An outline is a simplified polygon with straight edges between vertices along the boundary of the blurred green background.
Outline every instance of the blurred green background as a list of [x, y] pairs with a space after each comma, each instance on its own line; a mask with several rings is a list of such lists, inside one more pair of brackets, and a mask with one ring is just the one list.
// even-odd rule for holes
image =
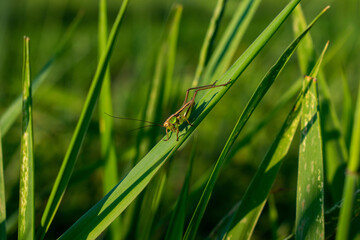
[[[0, 116], [21, 92], [22, 44], [24, 34], [30, 37], [31, 76], [35, 76], [54, 53], [57, 45], [76, 15], [82, 10], [84, 15], [64, 53], [46, 78], [45, 82], [33, 98], [35, 149], [35, 194], [36, 220], [38, 224], [77, 121], [98, 61], [98, 1], [43, 0], [23, 1], [1, 0], [0, 8]], [[111, 61], [111, 72], [114, 115], [126, 117], [139, 118], [143, 107], [150, 80], [153, 76], [155, 62], [164, 28], [173, 3], [183, 4], [183, 13], [180, 26], [174, 77], [180, 83], [171, 99], [180, 108], [186, 89], [190, 87], [195, 71], [200, 50], [216, 1], [212, 0], [175, 1], [155, 0], [150, 1], [130, 0]], [[332, 6], [310, 32], [318, 54], [328, 39], [330, 46], [323, 65], [323, 71], [328, 82], [338, 115], [341, 119], [343, 96], [342, 78], [347, 77], [354, 103], [359, 82], [360, 51], [359, 30], [360, 17], [359, 0], [340, 1], [311, 1], [303, 0], [302, 7], [308, 21], [327, 5]], [[241, 82], [236, 83], [197, 130], [198, 149], [196, 153], [193, 182], [213, 166], [235, 122], [258, 83], [293, 38], [291, 18], [289, 19], [241, 77]], [[276, 116], [268, 126], [263, 129], [237, 153], [223, 170], [208, 208], [199, 232], [206, 236], [235, 203], [240, 200], [260, 162], [274, 139], [292, 104], [288, 103]], [[47, 239], [54, 239], [62, 233], [103, 196], [98, 127], [98, 112], [95, 111], [70, 184], [47, 235]], [[282, 168], [273, 189], [281, 189], [273, 194], [279, 213], [279, 229], [285, 236], [292, 230], [295, 217], [295, 205], [298, 147], [298, 136]], [[18, 208], [18, 187], [21, 123], [20, 118], [3, 137], [3, 148], [7, 206], [7, 216], [13, 216]], [[287, 89], [302, 75], [296, 58], [292, 58], [278, 80], [270, 90], [250, 119], [240, 139], [268, 113]], [[169, 166], [170, 176], [159, 211], [159, 219], [167, 221], [165, 217], [178, 195], [184, 179], [191, 148], [190, 143], [181, 148]], [[134, 156], [134, 149], [137, 133], [128, 131], [139, 126], [136, 122], [115, 120], [115, 134], [120, 178], [124, 177]], [[274, 1], [263, 0], [260, 5], [235, 55], [235, 60], [289, 1], [284, 0]], [[272, 233], [266, 206], [253, 237], [262, 239]], [[229, 0], [219, 34], [223, 32], [239, 1]], [[108, 22], [110, 27], [121, 2], [108, 0]], [[165, 120], [171, 113], [171, 108], [161, 116]], [[16, 225], [9, 237], [16, 237]], [[163, 227], [159, 221], [159, 230]], [[222, 197], [226, 192], [226, 200]]]

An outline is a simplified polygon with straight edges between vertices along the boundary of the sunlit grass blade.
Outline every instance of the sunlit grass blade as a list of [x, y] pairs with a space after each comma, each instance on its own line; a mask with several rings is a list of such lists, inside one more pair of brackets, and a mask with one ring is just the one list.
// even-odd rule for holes
[[[319, 89], [322, 96], [321, 107], [320, 109], [322, 117], [321, 122], [323, 145], [323, 153], [326, 170], [326, 179], [332, 197], [335, 202], [340, 200], [342, 190], [344, 174], [340, 173], [344, 171], [340, 168], [348, 157], [344, 136], [341, 130], [341, 125], [335, 109], [333, 98], [325, 79], [320, 68], [318, 78]], [[316, 61], [314, 46], [310, 34], [303, 46], [299, 46], [297, 53], [298, 53], [299, 63], [301, 70], [304, 75], [308, 75]], [[294, 12], [294, 33], [297, 34], [306, 27], [306, 21], [300, 6], [298, 6]]]
[[338, 231], [336, 237], [337, 240], [348, 239], [350, 226], [350, 221], [352, 216], [352, 212], [354, 203], [354, 196], [353, 196], [355, 189], [359, 186], [358, 183], [359, 176], [358, 171], [360, 163], [360, 152], [359, 148], [360, 144], [360, 84], [359, 86], [355, 114], [354, 119], [353, 130], [351, 140], [350, 152], [350, 156], [346, 171], [346, 176], [343, 197], [344, 201], [340, 211], [340, 214], [338, 226]]
[[197, 145], [197, 141], [194, 137], [191, 155], [189, 160], [189, 164], [184, 183], [172, 214], [169, 225], [167, 229], [165, 240], [182, 239], [183, 235], [183, 231], [185, 223], [186, 212], [190, 183], [195, 156]]
[[23, 83], [22, 94], [23, 98], [22, 113], [22, 126], [21, 149], [20, 178], [19, 210], [18, 231], [18, 240], [29, 239], [34, 239], [35, 223], [34, 200], [34, 168], [33, 145], [33, 131], [32, 108], [32, 98], [30, 74], [29, 38], [24, 36], [23, 75]]
[[227, 0], [218, 0], [213, 13], [202, 47], [200, 53], [199, 61], [197, 67], [192, 85], [193, 87], [198, 86], [199, 81], [200, 77], [203, 72], [205, 66], [206, 66], [211, 55], [212, 47], [213, 44], [220, 24], [222, 19], [223, 14], [226, 4]]
[[[187, 230], [185, 236], [186, 239], [194, 239], [199, 225], [205, 210], [218, 176], [225, 161], [227, 155], [244, 126], [257, 106], [280, 73], [294, 52], [298, 44], [323, 13], [321, 12], [302, 34], [291, 43], [274, 65], [265, 76], [257, 88], [237, 122], [222, 151], [209, 179], [202, 196], [195, 211]], [[237, 238], [247, 237], [247, 234], [243, 235], [244, 230], [237, 226], [238, 222], [236, 221], [231, 225], [229, 236], [234, 236], [236, 240]], [[240, 214], [244, 213], [239, 210]], [[247, 225], [244, 229], [248, 229]], [[241, 220], [240, 216], [238, 220]], [[251, 220], [249, 224], [252, 224]]]
[[2, 146], [1, 133], [1, 128], [0, 130], [0, 239], [2, 239], [6, 240], [6, 207], [5, 188], [3, 162]]
[[[208, 91], [208, 94], [201, 98], [193, 111], [189, 120], [193, 123], [192, 127], [186, 129], [181, 127], [179, 135], [179, 141], [176, 141], [176, 136], [172, 135], [168, 141], [160, 141], [128, 174], [118, 185], [86, 213], [62, 235], [60, 239], [80, 239], [85, 236], [91, 239], [96, 238], [117, 216], [121, 214], [146, 186], [155, 174], [171, 155], [172, 156], [181, 145], [192, 133], [210, 111], [218, 102], [232, 84], [230, 84], [220, 89], [215, 88]], [[300, 0], [292, 0], [235, 63], [219, 81], [219, 83], [224, 83], [232, 79], [231, 83], [234, 83], [239, 76], [245, 69], [275, 33], [286, 19]]]
[[328, 45], [327, 42], [322, 53], [310, 74], [304, 78], [303, 88], [304, 94], [303, 98], [301, 124], [301, 134], [299, 154], [298, 169], [297, 197], [296, 206], [296, 238], [301, 239], [321, 239], [325, 237], [324, 224], [324, 174], [323, 167], [322, 144], [320, 125], [320, 121], [319, 104], [316, 78], [324, 55]]
[[[158, 79], [154, 79], [154, 83], [159, 85], [156, 86], [159, 90], [153, 99], [157, 99], [149, 106], [154, 106], [155, 111], [149, 112], [150, 120], [159, 123], [164, 100], [168, 99], [166, 92], [171, 92], [173, 73], [174, 68], [179, 27], [182, 14], [182, 5], [175, 5], [172, 11], [170, 20], [164, 36], [164, 40], [162, 44], [162, 55], [159, 55], [158, 61], [163, 61], [164, 73], [159, 70]], [[136, 231], [136, 239], [142, 240], [146, 240], [150, 238], [154, 219], [161, 201], [164, 187], [167, 180], [167, 173], [165, 169], [160, 169], [160, 170], [146, 189], [142, 203]], [[150, 147], [155, 146], [157, 133], [151, 136]], [[164, 83], [166, 88], [170, 88], [164, 92]]]
[[[113, 118], [108, 117], [105, 113], [113, 115], [110, 73], [108, 65], [104, 78], [99, 98], [99, 125], [101, 145], [101, 158], [104, 163], [103, 186], [104, 195], [112, 189], [118, 183], [118, 172], [117, 163], [116, 148], [113, 136]], [[107, 25], [107, 4], [106, 0], [101, 0], [99, 3], [99, 31], [98, 35], [99, 43], [99, 57], [106, 51], [107, 36], [108, 34]], [[120, 217], [114, 221], [110, 227], [110, 232], [109, 233], [112, 239], [121, 239], [121, 231], [122, 225]]]
[[[37, 75], [33, 78], [32, 91], [34, 95], [38, 89], [42, 84], [53, 67], [55, 62], [56, 62], [64, 51], [66, 46], [73, 34], [79, 23], [82, 18], [83, 14], [81, 11], [74, 20], [64, 35], [64, 36], [56, 49], [54, 54], [44, 66]], [[3, 136], [4, 136], [15, 121], [21, 112], [22, 97], [20, 96], [13, 101], [13, 102], [8, 108], [2, 115], [0, 119], [0, 126]]]
[[218, 79], [229, 67], [233, 58], [237, 48], [245, 33], [261, 1], [262, 0], [247, 0], [240, 2], [237, 8], [231, 21], [228, 26], [214, 51], [211, 55], [209, 61], [204, 70], [203, 74], [200, 79], [200, 83], [211, 83]]
[[57, 177], [43, 215], [37, 237], [41, 240], [47, 231], [58, 208], [71, 176], [79, 152], [90, 122], [93, 111], [101, 89], [102, 84], [110, 58], [112, 52], [115, 44], [115, 40], [117, 35], [127, 6], [128, 0], [124, 0], [111, 30], [106, 49], [100, 59], [87, 97], [84, 106], [68, 149]]

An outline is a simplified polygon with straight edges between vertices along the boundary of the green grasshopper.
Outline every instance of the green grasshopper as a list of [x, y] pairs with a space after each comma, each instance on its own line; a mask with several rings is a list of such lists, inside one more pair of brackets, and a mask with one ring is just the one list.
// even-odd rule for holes
[[[216, 85], [217, 80], [212, 84], [203, 86], [195, 87], [187, 89], [185, 99], [183, 104], [180, 109], [166, 119], [166, 120], [162, 125], [148, 121], [136, 119], [118, 117], [105, 113], [111, 117], [119, 119], [132, 120], [144, 122], [149, 123], [151, 123], [151, 125], [144, 126], [139, 128], [153, 126], [160, 126], [165, 128], [166, 130], [166, 134], [167, 138], [163, 141], [168, 141], [170, 137], [169, 132], [176, 132], [177, 140], [178, 142], [179, 136], [179, 127], [185, 122], [187, 122], [190, 126], [194, 125], [188, 120], [191, 113], [194, 107], [195, 103], [195, 98], [198, 92], [200, 91], [218, 87], [225, 86], [229, 84], [231, 80], [224, 84], [222, 84]], [[193, 97], [188, 101], [187, 102], [190, 90], [195, 90]]]
[[[186, 94], [184, 102], [181, 108], [173, 114], [163, 123], [163, 127], [166, 129], [166, 133], [167, 139], [163, 140], [165, 141], [169, 140], [170, 136], [169, 135], [169, 131], [174, 132], [176, 132], [177, 140], [178, 142], [179, 136], [179, 129], [180, 125], [186, 121], [190, 126], [194, 125], [188, 121], [188, 119], [192, 111], [195, 104], [195, 98], [198, 92], [203, 90], [229, 85], [230, 81], [226, 82], [228, 83], [216, 85], [217, 80], [213, 84], [202, 86], [190, 88], [186, 91]], [[187, 102], [188, 97], [189, 93], [191, 90], [195, 90], [193, 97]]]

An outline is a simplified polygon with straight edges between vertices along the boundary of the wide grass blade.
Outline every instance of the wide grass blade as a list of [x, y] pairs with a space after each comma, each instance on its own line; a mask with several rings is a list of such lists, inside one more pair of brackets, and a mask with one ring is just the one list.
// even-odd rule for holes
[[360, 144], [360, 84], [359, 86], [355, 115], [354, 119], [353, 130], [351, 139], [350, 156], [346, 171], [346, 176], [343, 197], [344, 201], [340, 211], [340, 216], [338, 226], [338, 231], [336, 237], [337, 240], [344, 239], [348, 239], [350, 226], [350, 221], [352, 216], [352, 212], [354, 203], [354, 192], [358, 184], [358, 180], [359, 176], [358, 174], [358, 170], [360, 163], [360, 152], [359, 148]]
[[324, 180], [321, 131], [320, 128], [320, 121], [319, 106], [316, 77], [318, 72], [324, 55], [328, 45], [328, 42], [314, 67], [311, 73], [311, 77], [305, 76], [303, 85], [304, 97], [302, 108], [301, 127], [301, 136], [299, 154], [296, 211], [296, 238], [301, 239], [323, 239], [325, 235], [324, 228]]
[[[320, 93], [322, 94], [321, 106], [320, 110], [322, 115], [321, 130], [323, 142], [323, 150], [326, 176], [326, 180], [334, 202], [339, 201], [342, 193], [343, 181], [344, 176], [341, 172], [343, 173], [342, 166], [348, 157], [348, 150], [347, 152], [344, 136], [341, 130], [341, 125], [335, 109], [335, 107], [331, 93], [320, 68], [318, 79]], [[297, 52], [301, 71], [305, 75], [309, 75], [316, 61], [316, 56], [314, 46], [310, 35], [309, 35], [303, 45], [300, 45]], [[300, 5], [294, 10], [293, 20], [294, 24], [294, 34], [297, 34], [304, 29], [306, 25], [306, 21]]]
[[[105, 195], [109, 191], [118, 183], [118, 172], [117, 163], [116, 148], [113, 136], [113, 119], [104, 114], [106, 113], [112, 115], [113, 110], [112, 107], [112, 100], [110, 74], [109, 66], [107, 66], [99, 99], [99, 125], [101, 145], [101, 158], [104, 163], [103, 184], [103, 191]], [[98, 36], [99, 56], [103, 55], [106, 50], [106, 46], [108, 33], [107, 26], [107, 5], [106, 0], [101, 0], [99, 3], [99, 31]], [[114, 221], [110, 227], [110, 232], [109, 233], [112, 239], [121, 239], [121, 228], [122, 226], [120, 217]]]
[[168, 141], [160, 141], [129, 173], [118, 185], [86, 213], [71, 227], [62, 235], [60, 239], [81, 239], [88, 237], [91, 239], [95, 238], [134, 200], [150, 181], [154, 175], [166, 161], [169, 157], [173, 155], [185, 140], [189, 137], [199, 124], [216, 104], [260, 51], [279, 28], [300, 0], [292, 0], [244, 53], [219, 81], [219, 84], [224, 83], [232, 79], [231, 83], [221, 89], [217, 88], [212, 89], [202, 98], [199, 101], [192, 113], [190, 120], [194, 125], [188, 129], [180, 128], [179, 141], [176, 141], [176, 137], [174, 133]]
[[[32, 93], [35, 94], [38, 89], [42, 84], [53, 67], [55, 62], [56, 62], [64, 51], [66, 46], [73, 34], [79, 23], [82, 18], [83, 14], [84, 13], [80, 12], [73, 21], [56, 49], [54, 54], [49, 60], [35, 77], [32, 82], [33, 82], [32, 87]], [[18, 116], [21, 112], [22, 96], [18, 96], [8, 108], [2, 115], [0, 119], [0, 126], [3, 136], [4, 136], [15, 121]]]
[[88, 128], [95, 105], [101, 89], [102, 84], [110, 58], [112, 52], [114, 47], [115, 41], [117, 35], [127, 6], [128, 0], [124, 0], [111, 30], [106, 49], [100, 59], [87, 97], [84, 106], [68, 149], [57, 177], [43, 215], [41, 221], [41, 225], [37, 234], [38, 238], [42, 239], [47, 231], [58, 208], [71, 176], [81, 146]]
[[172, 214], [169, 225], [167, 229], [165, 240], [182, 239], [183, 235], [183, 231], [185, 223], [186, 212], [190, 183], [195, 155], [197, 146], [197, 142], [196, 138], [193, 138], [193, 144], [187, 172], [184, 183]]
[[1, 128], [0, 130], [0, 239], [2, 239], [6, 240], [6, 207], [5, 188], [3, 162], [2, 147], [1, 132]]
[[214, 51], [211, 55], [208, 63], [205, 68], [202, 77], [201, 75], [200, 83], [211, 83], [218, 79], [229, 67], [233, 58], [237, 48], [245, 33], [259, 5], [261, 0], [246, 0], [239, 3], [238, 7], [235, 12], [233, 17]]
[[[196, 210], [193, 216], [194, 228], [190, 223], [186, 233], [193, 236], [188, 238], [193, 240], [199, 224], [216, 181], [226, 157], [231, 148], [247, 121], [258, 104], [271, 86], [286, 64], [300, 42], [313, 25], [323, 13], [322, 11], [299, 37], [293, 41], [281, 56], [273, 67], [269, 71], [261, 82], [241, 115], [230, 136], [215, 166]], [[247, 239], [251, 234], [259, 215], [266, 200], [267, 195], [271, 188], [272, 184], [268, 185], [268, 189], [264, 190], [264, 195], [257, 196], [259, 188], [263, 182], [261, 178], [260, 181], [256, 179], [255, 183], [256, 187], [249, 187], [249, 194], [245, 195], [241, 205], [240, 204], [241, 209], [237, 210], [235, 217], [229, 229], [225, 232], [223, 234], [236, 239]], [[261, 199], [261, 202], [260, 208], [256, 209], [252, 212], [253, 216], [245, 216], [244, 214], [252, 209], [252, 205], [250, 205], [250, 200], [256, 198]], [[282, 158], [287, 152], [287, 150], [291, 143], [292, 137], [291, 137], [285, 141], [289, 141], [289, 145], [285, 149], [285, 153], [282, 152], [275, 156], [275, 162]], [[274, 170], [275, 173], [272, 180], [266, 178], [264, 182], [271, 183], [273, 182], [278, 170]], [[251, 219], [245, 223], [240, 222], [244, 218]], [[263, 177], [262, 171], [266, 171], [266, 168], [260, 171], [261, 174], [255, 176]], [[270, 154], [270, 159], [264, 160], [265, 162], [269, 162], [272, 156]], [[262, 183], [257, 186], [258, 181]]]
[[197, 65], [197, 67], [192, 85], [193, 87], [198, 86], [199, 81], [200, 77], [203, 72], [204, 68], [207, 64], [211, 55], [211, 52], [214, 41], [220, 24], [222, 19], [223, 14], [226, 4], [227, 0], [218, 0], [211, 19], [210, 22], [200, 53], [199, 61]]
[[30, 74], [29, 43], [30, 39], [28, 37], [24, 37], [23, 73], [22, 90], [23, 101], [22, 112], [22, 127], [21, 150], [20, 177], [19, 215], [18, 226], [18, 240], [29, 239], [34, 239], [35, 224], [34, 203], [34, 168], [33, 145], [33, 131], [32, 108], [32, 98]]

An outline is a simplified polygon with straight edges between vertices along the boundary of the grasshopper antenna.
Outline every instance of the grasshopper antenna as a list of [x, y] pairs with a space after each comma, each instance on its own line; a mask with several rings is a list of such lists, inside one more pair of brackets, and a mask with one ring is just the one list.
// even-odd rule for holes
[[[151, 126], [158, 126], [163, 127], [163, 125], [158, 123], [156, 123], [149, 121], [137, 119], [130, 118], [120, 117], [114, 116], [109, 114], [105, 112], [103, 112], [107, 115], [113, 118], [125, 120], [132, 120], [140, 122], [149, 123], [152, 125], [147, 125], [142, 127]], [[134, 130], [136, 130], [135, 128]]]

